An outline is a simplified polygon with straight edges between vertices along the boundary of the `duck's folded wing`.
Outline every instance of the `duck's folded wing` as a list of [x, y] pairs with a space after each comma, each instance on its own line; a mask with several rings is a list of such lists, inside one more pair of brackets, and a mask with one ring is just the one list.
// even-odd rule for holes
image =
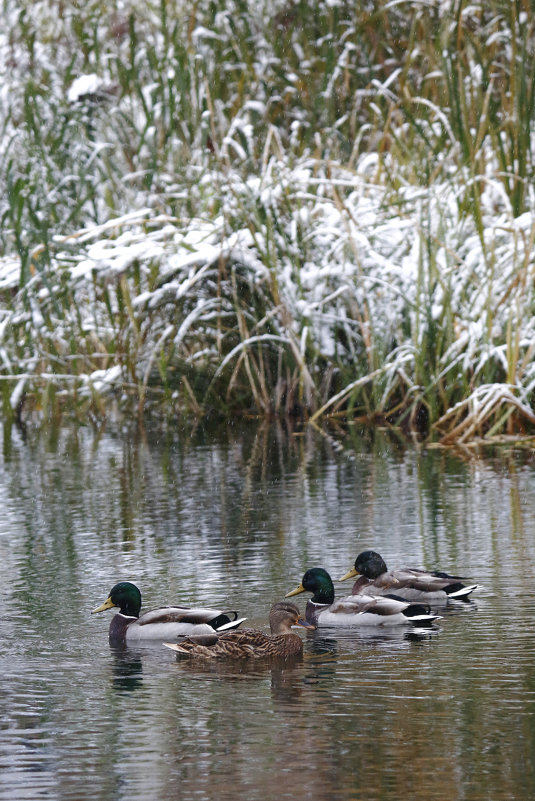
[[335, 614], [347, 615], [354, 614], [354, 615], [368, 612], [383, 616], [398, 614], [404, 611], [409, 605], [409, 603], [401, 600], [380, 596], [375, 597], [366, 595], [352, 595], [337, 601], [330, 607], [329, 611]]
[[215, 630], [212, 634], [204, 635], [191, 635], [184, 638], [180, 643], [190, 643], [194, 645], [211, 646], [215, 645], [219, 641], [219, 636]]
[[[261, 645], [265, 647], [264, 640], [269, 639], [260, 632], [250, 631], [239, 632], [235, 631], [221, 635], [215, 634], [213, 638], [192, 636], [184, 639], [178, 643], [164, 642], [163, 645], [175, 651], [180, 655], [186, 655], [192, 657], [209, 659], [235, 657], [247, 658], [255, 655], [255, 649]], [[263, 638], [260, 642], [252, 636], [256, 634]]]
[[204, 624], [210, 625], [214, 629], [219, 630], [223, 627], [227, 628], [239, 625], [245, 618], [238, 619], [237, 612], [226, 612], [218, 609], [198, 607], [192, 608], [169, 606], [146, 611], [136, 622], [141, 626], [165, 623], [182, 623], [195, 625]]
[[242, 630], [227, 631], [217, 635], [219, 642], [237, 643], [241, 645], [247, 644], [256, 647], [263, 646], [270, 639], [269, 635], [264, 634], [262, 631], [255, 629], [240, 629]]
[[460, 581], [460, 577], [451, 576], [445, 573], [438, 572], [428, 572], [423, 570], [413, 569], [397, 569], [391, 573], [396, 578], [397, 589], [410, 588], [423, 592], [431, 593], [436, 592], [445, 591], [453, 585], [461, 587]]
[[189, 639], [185, 639], [179, 643], [163, 642], [164, 646], [176, 652], [181, 655], [194, 656], [208, 658], [213, 658], [216, 654], [216, 645], [204, 645], [200, 643], [194, 643]]
[[[395, 571], [387, 571], [371, 581], [370, 586], [371, 589], [375, 588], [381, 592], [392, 591], [394, 592], [403, 585], [402, 582], [410, 577], [403, 575], [401, 575], [402, 571], [397, 570]], [[364, 586], [363, 590], [366, 591]]]

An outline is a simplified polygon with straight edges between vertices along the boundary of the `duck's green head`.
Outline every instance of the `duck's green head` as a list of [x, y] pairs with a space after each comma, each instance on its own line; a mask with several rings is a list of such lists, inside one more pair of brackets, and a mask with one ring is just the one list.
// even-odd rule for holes
[[354, 567], [340, 579], [341, 581], [361, 575], [373, 581], [388, 570], [386, 564], [380, 555], [376, 552], [369, 550], [360, 553], [355, 560]]
[[291, 592], [287, 593], [285, 597], [290, 597], [306, 591], [313, 593], [312, 602], [320, 604], [332, 604], [334, 601], [334, 586], [330, 575], [322, 568], [313, 568], [306, 571], [303, 577], [301, 584]]
[[372, 580], [376, 579], [382, 574], [388, 571], [386, 564], [380, 555], [376, 552], [370, 550], [362, 552], [358, 555], [355, 561], [355, 568], [357, 572]]
[[130, 582], [119, 582], [110, 591], [109, 596], [103, 604], [91, 611], [94, 613], [101, 612], [113, 607], [118, 607], [121, 614], [132, 617], [139, 617], [141, 606], [141, 593], [137, 586]]

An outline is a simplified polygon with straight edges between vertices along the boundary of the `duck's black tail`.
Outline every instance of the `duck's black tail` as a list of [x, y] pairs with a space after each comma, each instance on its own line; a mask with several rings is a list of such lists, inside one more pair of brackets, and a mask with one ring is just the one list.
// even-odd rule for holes
[[[410, 603], [404, 611], [403, 609], [403, 614], [412, 624], [420, 626], [428, 626], [440, 618], [440, 616], [431, 612], [431, 608], [428, 604], [416, 603]], [[388, 594], [388, 597], [405, 602], [406, 604], [406, 600], [394, 594]]]
[[226, 631], [236, 629], [247, 619], [245, 618], [237, 618], [238, 613], [234, 611], [233, 612], [223, 613], [212, 619], [209, 624], [215, 631]]

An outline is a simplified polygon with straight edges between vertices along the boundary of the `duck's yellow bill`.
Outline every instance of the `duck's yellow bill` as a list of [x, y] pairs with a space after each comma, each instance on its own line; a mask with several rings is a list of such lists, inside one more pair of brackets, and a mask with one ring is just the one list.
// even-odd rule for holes
[[301, 583], [300, 585], [293, 590], [289, 592], [285, 595], [286, 598], [289, 597], [297, 595], [303, 592], [305, 592], [305, 589]]
[[92, 614], [104, 611], [115, 606], [115, 605], [112, 600], [109, 596], [106, 601], [101, 605], [93, 610], [92, 610], [91, 614]]
[[360, 575], [356, 569], [352, 567], [352, 569], [342, 576], [339, 580], [339, 581], [343, 581], [357, 576]]

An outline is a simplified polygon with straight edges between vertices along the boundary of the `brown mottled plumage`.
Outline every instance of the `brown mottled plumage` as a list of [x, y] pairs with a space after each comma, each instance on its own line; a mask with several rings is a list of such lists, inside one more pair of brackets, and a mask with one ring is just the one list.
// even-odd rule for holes
[[189, 637], [179, 643], [164, 643], [165, 646], [175, 651], [181, 656], [202, 659], [223, 659], [238, 658], [242, 659], [259, 658], [286, 658], [298, 655], [302, 652], [303, 644], [300, 636], [291, 630], [293, 625], [311, 629], [316, 628], [301, 618], [297, 606], [289, 602], [282, 602], [274, 605], [271, 609], [269, 618], [271, 634], [267, 635], [260, 630], [246, 629], [199, 637]]

